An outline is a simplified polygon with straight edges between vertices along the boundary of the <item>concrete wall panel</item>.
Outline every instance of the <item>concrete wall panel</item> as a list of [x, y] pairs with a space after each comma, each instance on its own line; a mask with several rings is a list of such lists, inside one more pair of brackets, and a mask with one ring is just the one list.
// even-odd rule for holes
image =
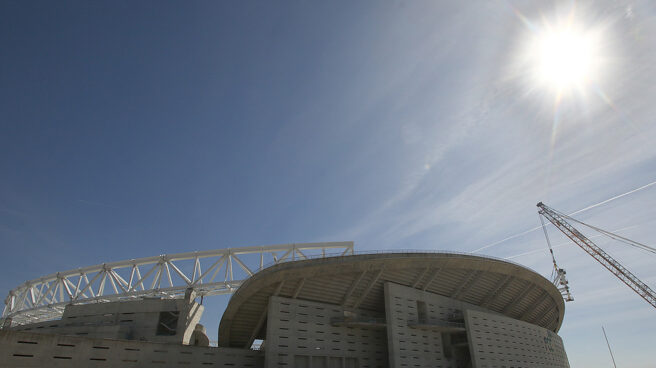
[[0, 332], [0, 367], [47, 367], [51, 368], [64, 367], [110, 367], [114, 368], [147, 367], [214, 367], [218, 368], [233, 367], [259, 368], [264, 366], [262, 352], [242, 349], [198, 347], [137, 341], [97, 339], [5, 330]]
[[409, 326], [409, 322], [417, 321], [419, 317], [417, 307], [417, 300], [426, 303], [426, 322], [435, 323], [442, 321], [447, 321], [448, 316], [459, 310], [460, 303], [438, 295], [392, 283], [385, 283], [385, 295], [387, 326], [390, 367], [398, 368], [411, 367], [457, 367], [456, 359], [447, 357], [443, 348], [443, 334], [439, 331], [419, 329]]
[[[387, 366], [387, 341], [385, 330], [380, 328], [372, 328], [337, 326], [331, 325], [331, 320], [344, 318], [344, 309], [340, 306], [279, 297], [270, 297], [267, 321], [267, 336], [265, 341], [266, 367], [302, 367], [306, 366], [314, 368], [335, 367], [383, 368]], [[359, 316], [366, 316], [366, 312], [359, 310]]]
[[517, 367], [557, 367], [568, 368], [569, 364], [562, 340], [558, 335], [551, 331], [532, 324], [506, 317], [480, 311], [465, 310], [465, 319], [469, 335], [471, 350], [475, 368]]

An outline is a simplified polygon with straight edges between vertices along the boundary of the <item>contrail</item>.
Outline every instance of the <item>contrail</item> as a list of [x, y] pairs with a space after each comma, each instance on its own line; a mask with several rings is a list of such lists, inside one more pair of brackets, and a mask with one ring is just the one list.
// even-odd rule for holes
[[501, 240], [472, 251], [471, 253], [476, 253], [482, 250], [495, 246], [504, 242], [524, 235], [541, 228], [541, 226], [537, 226], [537, 227], [532, 228], [523, 232], [510, 236]]
[[[656, 185], [656, 181], [647, 184], [619, 195], [613, 197], [568, 214], [568, 216], [574, 215], [591, 209], [607, 203], [642, 190], [652, 186]], [[497, 245], [507, 241], [524, 235], [539, 229], [542, 227], [538, 226], [522, 232], [508, 237], [498, 241], [482, 247], [471, 252], [472, 253], [476, 253], [480, 251]]]
[[655, 185], [656, 185], [656, 181], [650, 183], [630, 191], [616, 196], [606, 200], [593, 205], [587, 207], [569, 214], [567, 215], [569, 216], [577, 214], [599, 206], [607, 203], [614, 200], [631, 194], [649, 187]]
[[[504, 257], [504, 259], [511, 259], [527, 255], [543, 252], [547, 252], [549, 250], [545, 248], [545, 249], [539, 248], [541, 249], [536, 249], [531, 251], [515, 255], [507, 257]], [[553, 249], [568, 245], [572, 245], [572, 242], [568, 241], [567, 242], [563, 242], [552, 246]], [[637, 227], [637, 225], [633, 225], [627, 227], [621, 228], [613, 231], [613, 232], [617, 232]], [[588, 236], [589, 239], [592, 239], [604, 236], [603, 234], [596, 234], [598, 235]]]

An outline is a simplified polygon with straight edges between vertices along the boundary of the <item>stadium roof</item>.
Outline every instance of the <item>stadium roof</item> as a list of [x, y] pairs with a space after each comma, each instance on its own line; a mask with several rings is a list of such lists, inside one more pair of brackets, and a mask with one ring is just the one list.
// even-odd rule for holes
[[564, 302], [559, 291], [550, 281], [528, 268], [502, 260], [472, 255], [447, 253], [382, 253], [344, 256], [304, 260], [279, 264], [265, 269], [253, 275], [233, 295], [221, 320], [219, 331], [219, 346], [246, 347], [254, 340], [265, 336], [267, 304], [270, 296], [279, 296], [326, 303], [351, 308], [359, 308], [383, 313], [385, 307], [383, 287], [385, 282], [391, 282], [438, 294], [483, 307], [510, 317], [528, 322], [557, 332], [562, 324], [564, 313]]

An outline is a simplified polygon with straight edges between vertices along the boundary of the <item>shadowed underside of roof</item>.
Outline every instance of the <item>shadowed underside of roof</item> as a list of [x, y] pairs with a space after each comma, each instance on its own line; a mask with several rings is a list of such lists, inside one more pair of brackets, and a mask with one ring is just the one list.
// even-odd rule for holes
[[245, 282], [233, 296], [222, 318], [219, 330], [219, 342], [220, 346], [247, 347], [254, 338], [264, 338], [266, 326], [266, 314], [269, 297], [274, 295], [337, 305], [347, 308], [357, 308], [384, 313], [385, 306], [383, 288], [386, 281], [449, 297], [486, 308], [557, 332], [561, 326], [564, 313], [564, 302], [558, 289], [541, 275], [513, 263], [477, 256], [442, 253], [390, 253], [347, 256], [289, 262], [271, 267], [256, 274]]

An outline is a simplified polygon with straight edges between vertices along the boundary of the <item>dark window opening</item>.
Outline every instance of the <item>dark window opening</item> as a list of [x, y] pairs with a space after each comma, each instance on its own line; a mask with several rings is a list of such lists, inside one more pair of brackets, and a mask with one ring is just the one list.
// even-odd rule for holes
[[418, 323], [420, 324], [427, 323], [427, 307], [425, 302], [423, 301], [419, 301], [418, 299], [417, 304], [417, 311]]
[[160, 312], [159, 321], [157, 327], [156, 335], [162, 335], [169, 336], [176, 335], [177, 326], [180, 313], [176, 311], [174, 312], [166, 311], [168, 312]]

